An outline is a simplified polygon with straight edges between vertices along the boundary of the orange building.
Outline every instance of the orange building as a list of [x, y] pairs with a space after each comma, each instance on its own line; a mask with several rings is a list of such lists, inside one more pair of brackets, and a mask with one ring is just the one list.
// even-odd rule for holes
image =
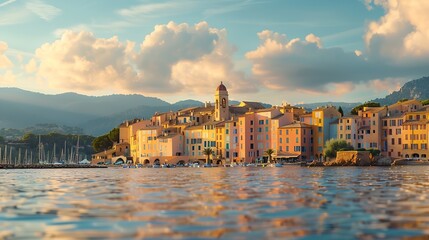
[[278, 144], [278, 150], [275, 158], [279, 159], [282, 158], [298, 158], [302, 160], [308, 160], [313, 159], [314, 155], [313, 145], [314, 143], [314, 137], [313, 137], [315, 126], [300, 122], [295, 122], [278, 128], [278, 136], [277, 140]]

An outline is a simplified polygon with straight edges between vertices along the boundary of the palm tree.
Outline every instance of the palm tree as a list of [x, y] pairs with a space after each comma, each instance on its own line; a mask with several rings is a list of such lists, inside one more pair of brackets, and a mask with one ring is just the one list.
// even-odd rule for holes
[[272, 155], [274, 152], [274, 150], [272, 149], [267, 149], [265, 152], [265, 154], [267, 154], [269, 159], [269, 163], [271, 163], [272, 159]]
[[207, 164], [211, 163], [210, 162], [210, 156], [215, 152], [210, 148], [206, 148], [203, 150], [203, 154], [207, 156], [206, 163]]

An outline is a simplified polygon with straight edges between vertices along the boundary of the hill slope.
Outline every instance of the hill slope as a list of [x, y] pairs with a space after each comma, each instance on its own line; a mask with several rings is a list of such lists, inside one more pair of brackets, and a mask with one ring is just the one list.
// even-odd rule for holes
[[393, 104], [397, 102], [402, 99], [414, 99], [424, 100], [429, 99], [429, 77], [424, 77], [419, 79], [413, 80], [408, 82], [402, 86], [400, 90], [394, 92], [388, 95], [384, 98], [378, 98], [371, 101], [376, 102], [377, 102], [381, 104], [382, 105], [388, 105]]

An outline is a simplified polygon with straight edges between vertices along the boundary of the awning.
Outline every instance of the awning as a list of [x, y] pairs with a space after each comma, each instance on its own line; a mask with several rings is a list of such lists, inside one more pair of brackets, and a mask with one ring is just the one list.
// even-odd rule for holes
[[285, 152], [282, 152], [278, 153], [275, 157], [274, 155], [274, 159], [280, 159], [285, 158], [283, 159], [292, 158], [297, 158], [301, 155], [300, 154]]

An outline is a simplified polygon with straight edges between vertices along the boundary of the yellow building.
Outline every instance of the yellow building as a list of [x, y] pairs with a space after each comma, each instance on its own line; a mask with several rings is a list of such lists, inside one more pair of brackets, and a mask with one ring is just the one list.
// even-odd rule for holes
[[198, 126], [193, 126], [189, 127], [184, 130], [185, 138], [185, 156], [186, 154], [191, 162], [198, 161], [205, 162], [205, 157], [203, 154], [203, 126], [201, 125], [196, 125]]
[[428, 149], [428, 143], [429, 115], [429, 111], [422, 111], [420, 112], [409, 112], [405, 114], [405, 119], [402, 130], [403, 136], [403, 157], [408, 158], [414, 158], [427, 159], [429, 154]]
[[154, 156], [159, 156], [158, 143], [158, 138], [162, 133], [162, 126], [147, 126], [137, 131], [136, 145], [134, 149], [131, 150], [131, 155], [135, 163], [143, 163], [144, 160]]
[[[331, 139], [337, 138], [338, 126], [338, 120], [341, 116], [341, 114], [335, 107], [331, 106], [324, 107], [320, 107], [312, 111], [311, 121], [310, 125], [313, 125], [317, 127], [314, 136], [314, 153], [320, 155], [323, 151], [324, 146], [327, 141]], [[304, 123], [308, 123], [305, 120]]]

